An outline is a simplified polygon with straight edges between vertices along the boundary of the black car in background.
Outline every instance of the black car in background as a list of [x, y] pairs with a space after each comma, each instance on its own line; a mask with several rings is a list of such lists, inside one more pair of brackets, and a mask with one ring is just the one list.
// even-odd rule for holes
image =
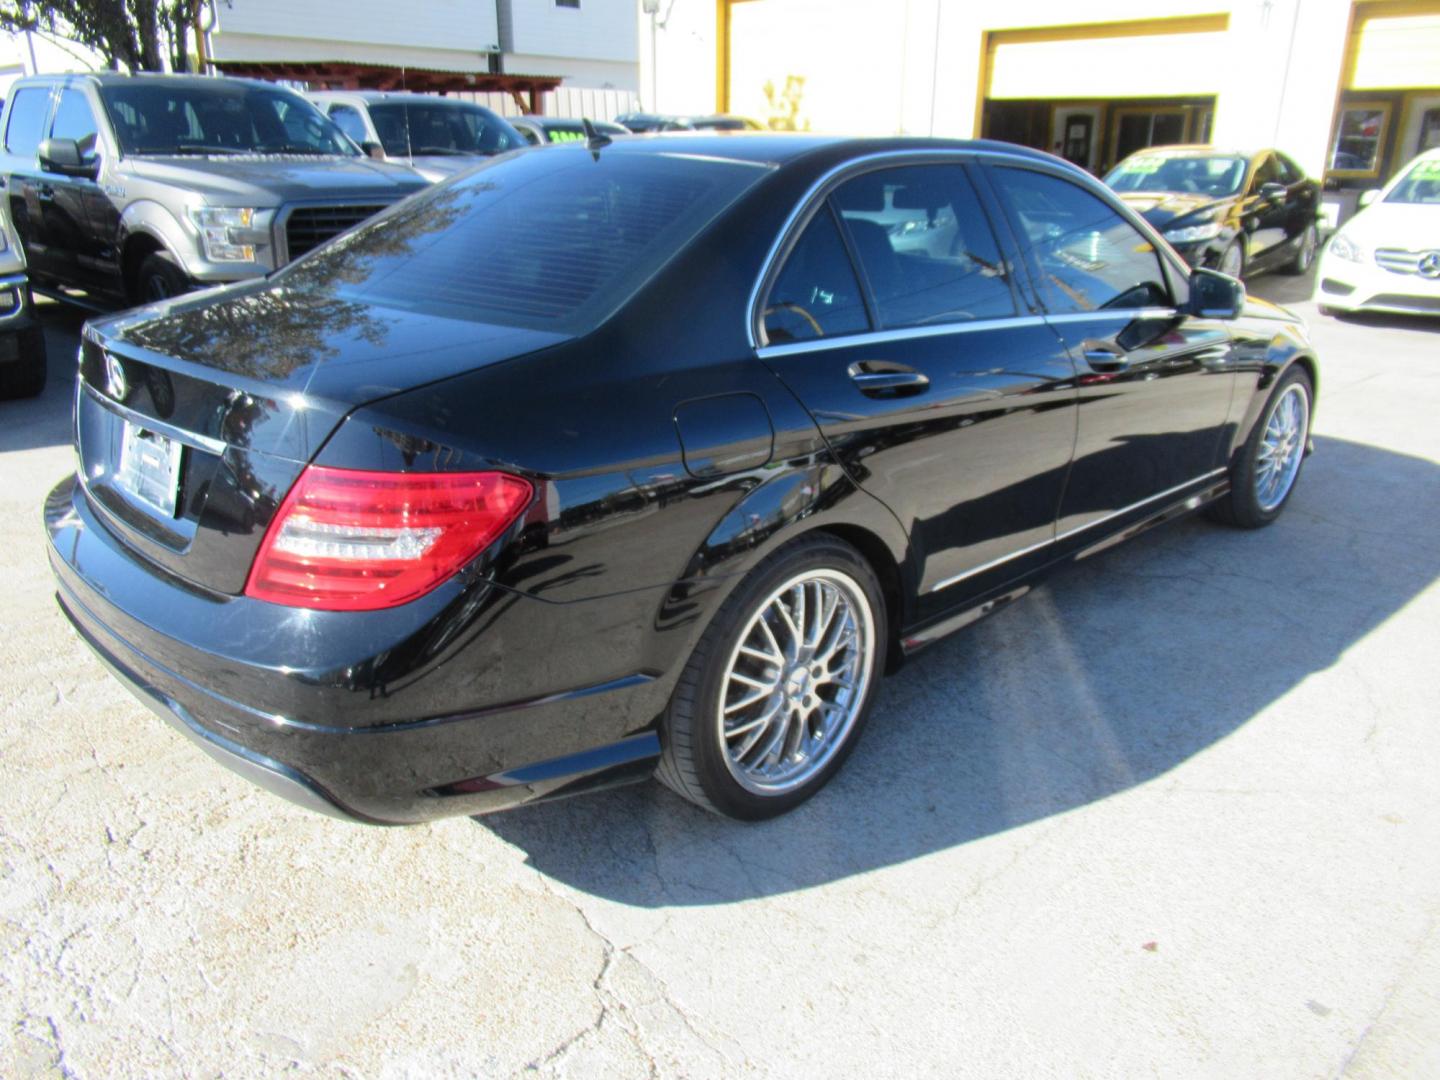
[[1128, 157], [1107, 174], [1104, 181], [1162, 234], [1192, 266], [1213, 268], [1236, 278], [1271, 270], [1297, 274], [1306, 272], [1317, 254], [1321, 188], [1289, 156], [1272, 149], [1249, 152], [1225, 152], [1209, 145], [1151, 147]]
[[399, 823], [488, 811], [654, 774], [696, 804], [743, 819], [777, 815], [817, 792], [856, 744], [880, 678], [907, 656], [1023, 595], [1040, 573], [1202, 507], [1234, 525], [1261, 527], [1282, 513], [1306, 454], [1317, 366], [1300, 322], [1211, 270], [1189, 270], [1151, 228], [1084, 172], [1046, 155], [997, 143], [762, 134], [628, 139], [503, 156], [416, 196], [269, 278], [92, 322], [84, 334], [76, 412], [78, 471], [54, 489], [44, 508], [59, 602], [79, 633], [142, 700], [230, 767], [309, 806], [361, 820]]

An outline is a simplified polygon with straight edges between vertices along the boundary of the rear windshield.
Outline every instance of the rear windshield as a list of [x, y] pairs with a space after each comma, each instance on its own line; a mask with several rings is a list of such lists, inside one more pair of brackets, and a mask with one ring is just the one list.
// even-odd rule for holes
[[369, 108], [371, 120], [387, 156], [403, 157], [417, 155], [493, 154], [527, 145], [510, 125], [485, 108], [461, 103], [425, 102], [372, 104]]
[[665, 154], [592, 154], [578, 145], [508, 155], [421, 192], [277, 273], [275, 283], [295, 289], [329, 289], [349, 299], [498, 324], [582, 334], [600, 323], [738, 197], [766, 174], [768, 166]]
[[122, 150], [128, 154], [300, 154], [356, 156], [359, 152], [334, 124], [308, 102], [291, 92], [255, 87], [227, 85], [219, 81], [214, 88], [183, 82], [138, 80], [133, 83], [103, 86], [100, 91]]

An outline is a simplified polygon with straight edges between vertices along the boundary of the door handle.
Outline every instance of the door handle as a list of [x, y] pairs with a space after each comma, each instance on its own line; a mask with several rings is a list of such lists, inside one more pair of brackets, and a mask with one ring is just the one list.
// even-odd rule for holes
[[906, 366], [886, 361], [861, 361], [849, 366], [848, 375], [861, 392], [874, 397], [894, 397], [907, 396], [923, 392], [929, 385], [929, 378], [924, 374]]
[[51, 201], [54, 197], [54, 189], [52, 185], [48, 184], [39, 184], [36, 189], [38, 198], [43, 201]]
[[1087, 343], [1083, 349], [1083, 356], [1090, 369], [1097, 373], [1115, 373], [1125, 371], [1130, 365], [1130, 360], [1127, 354], [1115, 348]]

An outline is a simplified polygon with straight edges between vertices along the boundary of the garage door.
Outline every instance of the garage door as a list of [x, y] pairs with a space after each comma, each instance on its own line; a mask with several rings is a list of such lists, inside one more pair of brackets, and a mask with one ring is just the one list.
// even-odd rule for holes
[[1421, 5], [1403, 1], [1396, 3], [1364, 4], [1357, 6], [1349, 43], [1351, 60], [1347, 88], [1366, 90], [1402, 89], [1416, 87], [1440, 87], [1440, 4]]

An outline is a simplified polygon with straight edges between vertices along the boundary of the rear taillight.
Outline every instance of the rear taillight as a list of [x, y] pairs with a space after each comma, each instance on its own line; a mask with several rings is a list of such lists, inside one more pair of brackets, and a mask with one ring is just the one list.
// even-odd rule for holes
[[245, 595], [283, 605], [330, 610], [371, 610], [396, 606], [425, 594], [457, 572], [517, 520], [531, 499], [532, 485], [524, 479], [501, 472], [437, 473], [390, 473], [309, 466], [305, 469], [280, 507], [265, 536], [245, 588]]

